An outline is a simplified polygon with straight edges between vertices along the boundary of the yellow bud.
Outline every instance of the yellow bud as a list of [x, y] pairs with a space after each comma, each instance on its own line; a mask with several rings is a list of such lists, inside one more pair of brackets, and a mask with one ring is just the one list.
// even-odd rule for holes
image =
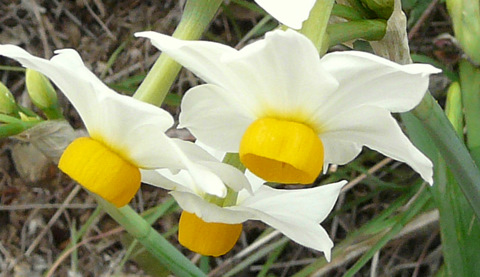
[[26, 84], [28, 93], [32, 101], [38, 108], [42, 109], [49, 109], [57, 107], [58, 103], [57, 96], [56, 92], [49, 80], [45, 76], [38, 72], [34, 70], [27, 68], [26, 73]]
[[271, 118], [261, 118], [252, 123], [248, 128], [242, 138], [239, 151], [240, 159], [245, 166], [252, 172], [266, 181], [290, 184], [298, 183], [303, 184], [308, 184], [313, 183], [320, 173], [323, 168], [324, 158], [324, 151], [323, 144], [315, 131], [307, 125], [298, 122]]
[[139, 189], [141, 181], [141, 176], [138, 167], [132, 164], [111, 149], [107, 147], [102, 143], [90, 138], [82, 137], [73, 141], [65, 150], [60, 159], [58, 166], [61, 170], [88, 190], [100, 196], [118, 207], [121, 207], [129, 203]]
[[14, 113], [17, 109], [17, 108], [14, 96], [12, 94], [9, 90], [4, 84], [0, 82], [0, 113], [6, 114], [10, 114]]
[[183, 211], [180, 218], [179, 227], [179, 232], [178, 237], [180, 244], [192, 251], [207, 256], [212, 256], [217, 257], [225, 254], [231, 250], [235, 245], [241, 234], [242, 230], [242, 224], [230, 224], [209, 222], [205, 222], [194, 214], [189, 212]]

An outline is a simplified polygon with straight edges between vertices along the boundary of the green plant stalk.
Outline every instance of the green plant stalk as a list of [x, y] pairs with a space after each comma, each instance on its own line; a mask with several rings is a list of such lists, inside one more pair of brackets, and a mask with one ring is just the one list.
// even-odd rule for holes
[[[422, 125], [430, 136], [431, 139], [435, 144], [443, 158], [448, 162], [449, 168], [452, 172], [461, 188], [469, 203], [475, 212], [477, 218], [480, 218], [480, 172], [477, 167], [464, 144], [458, 137], [454, 129], [441, 108], [428, 91], [418, 106], [406, 115], [410, 113], [420, 120]], [[403, 119], [405, 114], [401, 115]]]
[[[480, 227], [472, 209], [461, 191], [445, 161], [439, 154], [437, 148], [431, 142], [430, 136], [424, 132], [420, 122], [412, 115], [407, 115], [404, 121], [411, 136], [412, 141], [429, 156], [434, 164], [434, 180], [435, 184], [429, 188], [440, 214], [439, 218], [445, 267], [444, 272], [445, 276], [476, 276], [475, 272], [480, 272], [480, 266], [477, 261], [480, 259], [478, 249], [480, 245]], [[452, 83], [448, 91], [446, 106], [445, 110], [448, 117], [459, 137], [463, 136], [463, 117], [460, 87], [458, 83]]]
[[173, 246], [162, 236], [150, 226], [151, 225], [138, 214], [128, 205], [121, 208], [117, 208], [112, 204], [100, 197], [96, 196], [96, 200], [102, 207], [112, 218], [126, 229], [128, 233], [136, 239], [154, 256], [167, 268], [176, 276], [207, 276], [180, 252]]
[[467, 146], [478, 167], [480, 164], [480, 69], [474, 66], [466, 60], [461, 60], [459, 64], [460, 84], [463, 104], [465, 112], [465, 121], [467, 129]]
[[348, 20], [358, 20], [365, 19], [361, 13], [355, 9], [349, 6], [339, 4], [335, 4], [333, 7], [331, 14], [332, 15], [344, 18]]
[[332, 46], [359, 38], [371, 41], [381, 40], [384, 36], [386, 32], [387, 25], [386, 20], [378, 19], [373, 19], [371, 20], [360, 20], [334, 24], [329, 25], [327, 29], [328, 39], [328, 43], [330, 47]]
[[300, 32], [309, 38], [315, 45], [321, 56], [323, 56], [327, 52], [328, 48], [328, 42], [327, 27], [331, 12], [333, 8], [335, 0], [322, 0], [316, 2], [310, 13], [309, 17], [303, 24]]
[[[133, 97], [137, 99], [157, 106], [161, 106], [167, 94], [175, 80], [181, 68], [181, 66], [166, 55], [162, 53], [149, 72], [144, 80], [135, 93]], [[186, 4], [182, 18], [180, 22], [172, 36], [179, 39], [192, 40], [199, 39], [215, 15], [223, 0], [188, 0]]]
[[[41, 122], [42, 121], [24, 121], [18, 120], [18, 122], [11, 123], [5, 124], [0, 124], [0, 138], [4, 138], [12, 136], [19, 134]], [[0, 115], [0, 119], [2, 115]]]
[[480, 2], [477, 0], [446, 0], [447, 8], [450, 16], [453, 22], [453, 27], [456, 39], [458, 40], [464, 51], [473, 62], [478, 65], [480, 64], [480, 40], [478, 39], [480, 35]]

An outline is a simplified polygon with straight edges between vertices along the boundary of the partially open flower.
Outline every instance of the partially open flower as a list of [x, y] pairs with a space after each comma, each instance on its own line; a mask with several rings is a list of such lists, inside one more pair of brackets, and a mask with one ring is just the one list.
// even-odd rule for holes
[[164, 132], [173, 125], [173, 119], [169, 113], [152, 105], [118, 94], [106, 86], [90, 71], [86, 68], [77, 52], [71, 49], [58, 50], [52, 59], [48, 60], [33, 56], [21, 48], [11, 45], [0, 45], [0, 54], [17, 60], [25, 66], [44, 74], [54, 82], [71, 102], [81, 116], [90, 136], [76, 139], [68, 146], [59, 161], [59, 168], [88, 190], [99, 195], [119, 207], [126, 205], [133, 197], [140, 186], [141, 177], [140, 169], [166, 168], [175, 169], [187, 169], [203, 188], [212, 195], [225, 196], [226, 188], [218, 177], [208, 172], [204, 172], [191, 162], [187, 156], [192, 150], [196, 155], [199, 151], [195, 147], [176, 142], [166, 136]]
[[275, 228], [294, 241], [307, 247], [323, 252], [329, 261], [333, 243], [326, 232], [319, 224], [327, 217], [334, 205], [342, 187], [347, 181], [339, 182], [308, 189], [288, 190], [276, 189], [263, 185], [264, 181], [247, 171], [248, 182], [240, 171], [225, 164], [210, 161], [206, 162], [196, 161], [204, 166], [221, 178], [229, 188], [229, 192], [225, 198], [212, 197], [200, 189], [186, 172], [182, 170], [176, 175], [165, 169], [146, 171], [142, 171], [143, 182], [172, 190], [171, 194], [183, 209], [179, 224], [179, 241], [182, 245], [195, 252], [210, 256], [220, 256], [230, 251], [236, 243], [241, 233], [242, 227], [242, 222], [249, 220], [259, 220]]
[[391, 114], [393, 112], [405, 112], [414, 108], [422, 99], [427, 89], [430, 74], [439, 73], [438, 69], [426, 64], [400, 65], [371, 54], [355, 51], [331, 53], [321, 58], [310, 40], [298, 32], [287, 30], [267, 33], [265, 39], [257, 41], [239, 50], [217, 43], [201, 41], [184, 41], [154, 32], [143, 32], [135, 35], [150, 38], [153, 44], [206, 81], [208, 83], [190, 89], [184, 97], [181, 106], [180, 127], [187, 127], [198, 140], [210, 146], [226, 152], [239, 152], [241, 160], [249, 170], [267, 181], [285, 183], [312, 183], [321, 171], [330, 164], [346, 164], [355, 158], [365, 146], [409, 165], [429, 183], [433, 183], [433, 166], [430, 160], [409, 141]]

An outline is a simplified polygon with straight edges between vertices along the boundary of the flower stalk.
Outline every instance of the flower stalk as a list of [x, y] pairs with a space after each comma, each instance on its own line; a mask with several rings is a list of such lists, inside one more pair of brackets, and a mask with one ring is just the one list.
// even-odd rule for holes
[[[163, 53], [162, 53], [149, 72], [144, 80], [135, 93], [133, 97], [137, 99], [157, 106], [161, 106], [167, 94], [181, 69], [181, 65], [176, 62]], [[172, 36], [181, 39], [192, 40], [199, 39], [215, 15], [222, 2], [221, 0], [189, 0], [186, 4], [182, 18], [180, 22]]]
[[315, 45], [321, 56], [327, 52], [328, 48], [328, 40], [327, 27], [331, 12], [333, 8], [335, 1], [331, 0], [321, 0], [316, 2], [310, 13], [309, 17], [303, 24], [302, 28], [300, 32], [309, 38]]
[[111, 217], [121, 225], [149, 251], [161, 263], [177, 276], [207, 276], [188, 259], [155, 230], [150, 225], [150, 224], [137, 213], [128, 205], [121, 208], [117, 208], [112, 204], [98, 196], [95, 196], [96, 200]]

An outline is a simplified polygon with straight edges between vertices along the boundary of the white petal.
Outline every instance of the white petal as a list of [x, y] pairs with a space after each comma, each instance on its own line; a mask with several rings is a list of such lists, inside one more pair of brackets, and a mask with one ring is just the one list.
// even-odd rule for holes
[[[331, 117], [329, 121], [325, 123], [325, 127], [324, 132], [319, 135], [324, 144], [325, 149], [332, 147], [337, 141], [341, 142], [343, 147], [349, 142], [353, 144], [350, 149], [356, 149], [357, 145], [363, 145], [368, 147], [396, 160], [406, 163], [422, 176], [424, 180], [431, 184], [433, 183], [433, 166], [430, 160], [413, 145], [401, 130], [398, 124], [387, 110], [373, 106], [368, 106], [364, 105], [337, 115]], [[332, 151], [328, 152], [329, 156], [325, 156], [325, 163], [334, 163], [330, 161], [348, 161], [352, 159], [359, 153], [355, 150], [353, 151], [342, 151], [335, 153]], [[339, 146], [334, 149], [340, 149]]]
[[177, 152], [168, 145], [170, 140], [164, 133], [173, 123], [173, 119], [169, 113], [159, 108], [147, 103], [142, 102], [130, 97], [114, 93], [107, 95], [99, 95], [98, 108], [94, 111], [96, 118], [96, 124], [89, 131], [91, 137], [104, 142], [105, 144], [121, 153], [139, 167], [144, 168], [156, 168], [165, 167], [182, 168], [182, 164], [177, 156]]
[[194, 187], [194, 185], [190, 183], [192, 179], [185, 170], [180, 171], [176, 174], [174, 174], [168, 169], [158, 169], [156, 170], [141, 170], [142, 182], [151, 185], [162, 188], [168, 190], [188, 191], [189, 192], [191, 191], [190, 187]]
[[149, 38], [153, 45], [190, 70], [208, 83], [217, 83], [229, 87], [231, 86], [230, 80], [235, 78], [232, 72], [224, 66], [222, 59], [226, 56], [235, 55], [237, 50], [228, 46], [218, 43], [203, 41], [187, 41], [178, 39], [155, 32], [148, 31], [144, 32], [135, 33], [135, 37], [142, 37]]
[[31, 68], [44, 74], [55, 83], [72, 103], [79, 113], [87, 128], [91, 137], [99, 140], [122, 153], [136, 165], [145, 168], [165, 167], [175, 162], [174, 153], [164, 148], [162, 141], [168, 138], [162, 133], [173, 124], [173, 119], [167, 112], [149, 104], [141, 102], [130, 97], [119, 95], [105, 85], [90, 71], [86, 68], [77, 52], [71, 49], [56, 50], [57, 55], [50, 60], [47, 60], [33, 56], [21, 48], [10, 45], [1, 45], [0, 53], [17, 60], [27, 67]]
[[96, 121], [96, 116], [95, 112], [98, 108], [98, 103], [97, 94], [111, 94], [116, 93], [105, 85], [91, 72], [86, 68], [77, 52], [71, 49], [66, 49], [57, 51], [58, 55], [54, 56], [51, 60], [48, 60], [33, 56], [21, 48], [13, 45], [0, 45], [0, 54], [16, 60], [24, 66], [35, 70], [45, 75], [54, 82], [71, 102], [80, 115], [88, 130], [95, 127]]
[[295, 29], [299, 29], [302, 27], [302, 23], [309, 17], [310, 12], [316, 1], [317, 0], [298, 0], [294, 1], [290, 0], [255, 0], [257, 4], [282, 23], [290, 27]]
[[319, 61], [320, 57], [314, 45], [307, 37], [293, 30], [269, 32], [265, 35], [265, 39], [257, 41], [245, 47], [234, 57], [225, 58], [225, 63], [228, 68], [236, 73], [235, 75], [243, 81], [246, 90], [239, 91], [232, 88], [224, 88], [231, 93], [248, 95], [244, 101], [249, 105], [258, 105], [252, 109], [258, 117], [271, 116], [308, 122], [317, 111], [318, 103], [324, 103], [338, 86], [337, 80], [321, 67]]
[[265, 212], [271, 215], [284, 215], [289, 214], [303, 217], [314, 222], [319, 223], [327, 217], [334, 205], [337, 199], [341, 189], [348, 181], [340, 181], [340, 182], [319, 186], [314, 188], [302, 189], [291, 189], [287, 190], [275, 189], [268, 186], [263, 186], [257, 190], [253, 196], [238, 204], [243, 207], [247, 207]]
[[225, 184], [229, 187], [238, 192], [238, 191], [245, 190], [252, 194], [253, 194], [252, 188], [248, 180], [244, 174], [239, 170], [231, 165], [220, 162], [202, 162], [201, 164], [209, 169], [213, 173], [217, 175], [223, 182]]
[[343, 181], [336, 183], [322, 186], [311, 189], [289, 190], [278, 190], [265, 186], [261, 187], [254, 196], [239, 205], [255, 214], [255, 218], [266, 223], [280, 231], [294, 241], [305, 246], [324, 252], [327, 260], [330, 260], [333, 243], [326, 232], [319, 224], [329, 214], [337, 199], [341, 189], [347, 182]]
[[198, 140], [216, 149], [227, 152], [238, 152], [240, 141], [245, 131], [251, 123], [255, 120], [254, 116], [250, 113], [239, 95], [232, 94], [215, 85], [208, 84], [195, 87], [189, 90], [183, 98], [181, 106], [182, 111], [180, 115], [180, 127], [187, 127]]
[[[372, 54], [355, 51], [345, 51], [332, 53], [325, 55], [321, 60], [321, 65], [332, 75], [339, 81], [340, 85], [335, 93], [329, 98], [327, 103], [322, 103], [323, 111], [326, 114], [339, 109], [346, 110], [365, 104], [382, 107], [392, 112], [404, 112], [413, 109], [422, 99], [428, 87], [429, 79], [429, 75], [441, 72], [440, 70], [430, 65], [424, 64], [418, 64], [400, 65]], [[330, 106], [328, 110], [324, 110], [326, 106]]]
[[178, 203], [181, 208], [191, 213], [195, 213], [199, 217], [206, 222], [217, 222], [221, 223], [234, 224], [241, 223], [253, 217], [250, 212], [241, 210], [232, 210], [232, 207], [228, 207], [226, 208], [217, 206], [206, 201], [197, 195], [192, 193], [176, 191], [169, 192], [175, 199]]

